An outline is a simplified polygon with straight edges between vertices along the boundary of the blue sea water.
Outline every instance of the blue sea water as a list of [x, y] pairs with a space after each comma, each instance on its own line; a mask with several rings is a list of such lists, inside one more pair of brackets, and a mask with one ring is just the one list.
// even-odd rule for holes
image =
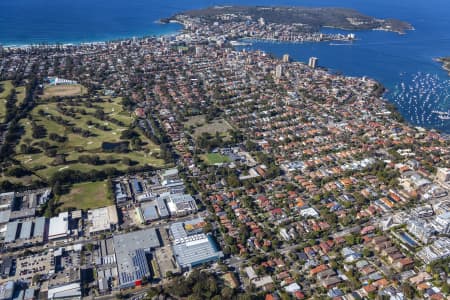
[[388, 90], [386, 97], [395, 104], [407, 121], [414, 125], [437, 129], [450, 134], [450, 120], [441, 120], [432, 111], [450, 111], [450, 77], [433, 58], [450, 55], [450, 0], [397, 0], [283, 0], [279, 1], [259, 0], [174, 0], [170, 1], [140, 0], [0, 0], [0, 44], [9, 45], [18, 45], [42, 43], [74, 43], [100, 41], [129, 37], [167, 34], [175, 32], [181, 28], [176, 24], [158, 24], [156, 20], [184, 10], [224, 4], [324, 6], [353, 8], [370, 15], [382, 18], [395, 18], [407, 21], [413, 24], [415, 30], [403, 35], [388, 32], [372, 31], [355, 32], [358, 40], [350, 44], [340, 43], [308, 43], [300, 44], [256, 42], [247, 48], [264, 50], [278, 56], [288, 53], [295, 60], [306, 61], [311, 56], [318, 56], [320, 65], [334, 71], [353, 76], [367, 76], [377, 79], [386, 86]]

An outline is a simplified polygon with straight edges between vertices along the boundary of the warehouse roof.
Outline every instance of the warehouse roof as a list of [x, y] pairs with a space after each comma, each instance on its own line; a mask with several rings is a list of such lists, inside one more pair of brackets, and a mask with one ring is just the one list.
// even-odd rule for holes
[[11, 212], [10, 210], [3, 210], [5, 211], [0, 211], [0, 224], [7, 223], [9, 220]]
[[42, 237], [44, 236], [46, 219], [45, 217], [38, 217], [40, 218], [36, 218], [35, 221], [33, 237]]
[[135, 280], [142, 279], [142, 277], [150, 275], [147, 261], [145, 255], [145, 251], [149, 251], [149, 250], [160, 246], [160, 241], [155, 228], [149, 228], [151, 229], [142, 230], [119, 235], [113, 237], [119, 274], [120, 285], [123, 287], [134, 283]]
[[198, 234], [194, 235], [174, 241], [173, 249], [174, 255], [179, 265], [184, 268], [190, 268], [200, 264], [216, 260], [223, 256], [223, 253], [218, 249], [216, 244], [210, 235]]
[[81, 292], [81, 288], [80, 283], [72, 283], [65, 285], [56, 287], [48, 290], [48, 299], [52, 299], [75, 298], [81, 298], [82, 293]]
[[156, 207], [154, 202], [146, 204], [144, 204], [142, 206], [142, 213], [145, 220], [146, 221], [151, 221], [156, 220], [160, 217], [159, 216], [157, 212]]
[[23, 222], [22, 225], [20, 234], [19, 239], [23, 239], [26, 240], [30, 238], [32, 233], [32, 228], [33, 224], [32, 221], [25, 221], [27, 222]]
[[20, 222], [15, 221], [13, 222], [8, 223], [4, 241], [6, 242], [4, 243], [10, 243], [15, 241], [17, 234], [19, 223]]
[[88, 213], [88, 220], [91, 225], [88, 232], [92, 233], [108, 230], [110, 229], [112, 225], [118, 224], [118, 217], [116, 208], [115, 204], [111, 206], [89, 210]]
[[68, 227], [68, 212], [63, 212], [58, 215], [58, 217], [54, 217], [50, 219], [49, 234], [49, 239], [54, 239], [60, 237], [66, 236], [67, 235], [69, 230]]
[[158, 198], [156, 199], [157, 209], [159, 214], [161, 218], [164, 218], [169, 216], [169, 213], [166, 205], [164, 199], [160, 198]]

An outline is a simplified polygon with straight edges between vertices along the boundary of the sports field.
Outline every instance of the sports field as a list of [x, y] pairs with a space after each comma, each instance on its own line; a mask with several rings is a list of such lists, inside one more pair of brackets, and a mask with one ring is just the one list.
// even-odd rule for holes
[[97, 182], [93, 182], [83, 183], [73, 185], [69, 193], [60, 197], [58, 204], [60, 205], [58, 208], [63, 211], [68, 208], [72, 208], [86, 210], [94, 208], [104, 207], [113, 204], [112, 199], [107, 199], [107, 186], [106, 181], [101, 181]]
[[84, 95], [87, 91], [86, 92], [86, 88], [79, 84], [76, 84], [72, 85], [65, 85], [47, 86], [44, 88], [44, 92], [42, 96], [43, 99], [46, 99], [57, 96], [63, 97], [72, 96]]
[[227, 156], [222, 155], [218, 153], [209, 153], [204, 155], [203, 154], [202, 158], [207, 164], [212, 165], [225, 163], [230, 162], [230, 158]]

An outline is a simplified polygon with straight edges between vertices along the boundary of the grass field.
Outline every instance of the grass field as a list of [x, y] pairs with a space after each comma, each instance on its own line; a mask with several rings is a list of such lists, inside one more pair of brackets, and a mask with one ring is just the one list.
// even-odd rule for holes
[[189, 120], [184, 124], [185, 128], [190, 128], [188, 127], [195, 126], [193, 134], [196, 138], [200, 136], [204, 133], [208, 133], [214, 136], [218, 131], [226, 141], [229, 136], [228, 131], [233, 129], [227, 121], [223, 119], [218, 119], [207, 122], [203, 115], [194, 116], [189, 118]]
[[191, 127], [189, 126], [193, 126], [195, 127], [204, 125], [206, 122], [205, 116], [203, 115], [198, 115], [190, 117], [189, 118], [184, 124], [184, 127], [187, 128]]
[[94, 208], [104, 207], [113, 204], [113, 201], [107, 198], [107, 186], [106, 181], [100, 181], [98, 182], [93, 182], [77, 184], [73, 185], [69, 193], [60, 197], [58, 204], [60, 205], [58, 208], [63, 211], [68, 208], [74, 208], [79, 209], [86, 210]]
[[16, 88], [17, 102], [17, 106], [21, 105], [23, 102], [25, 98], [26, 94], [26, 87], [24, 86], [20, 86]]
[[1, 84], [3, 88], [4, 89], [2, 93], [0, 93], [0, 122], [3, 122], [6, 115], [6, 99], [14, 87], [11, 80], [7, 81], [4, 81], [0, 82], [0, 86]]
[[81, 85], [77, 84], [73, 85], [63, 85], [51, 86], [47, 86], [44, 88], [44, 92], [42, 98], [46, 99], [57, 96], [65, 97], [70, 96], [75, 96], [82, 95], [86, 93], [86, 88]]
[[230, 161], [229, 157], [223, 155], [218, 153], [209, 153], [204, 155], [203, 154], [202, 158], [207, 164], [212, 165], [225, 163], [230, 162]]
[[[33, 121], [38, 125], [45, 127], [47, 134], [45, 138], [35, 139], [32, 135], [32, 125], [30, 119], [22, 119], [20, 123], [24, 130], [21, 140], [17, 146], [15, 159], [21, 162], [23, 166], [31, 170], [38, 169], [35, 173], [44, 178], [50, 178], [53, 174], [69, 168], [74, 170], [87, 171], [94, 169], [99, 170], [112, 167], [124, 171], [130, 167], [121, 161], [126, 158], [136, 162], [137, 166], [151, 165], [159, 167], [164, 165], [164, 161], [156, 157], [161, 150], [137, 129], [135, 129], [143, 143], [140, 150], [129, 146], [130, 152], [126, 153], [107, 152], [102, 149], [102, 142], [123, 142], [121, 135], [123, 131], [128, 129], [134, 119], [133, 115], [122, 110], [121, 99], [117, 98], [104, 102], [94, 103], [89, 99], [85, 99], [75, 102], [60, 104], [66, 110], [83, 110], [84, 113], [77, 112], [70, 116], [62, 113], [55, 102], [43, 103], [36, 106], [30, 113]], [[57, 165], [52, 165], [54, 158], [46, 155], [44, 149], [38, 144], [42, 142], [48, 143], [49, 147], [57, 150], [57, 154], [64, 154], [67, 162]], [[82, 163], [78, 161], [79, 155], [97, 155], [105, 163], [97, 165]], [[108, 117], [123, 122], [121, 126], [108, 121], [101, 120], [94, 116], [96, 110], [102, 110]], [[30, 145], [40, 150], [39, 153], [28, 154], [20, 152], [24, 145]], [[70, 131], [74, 127], [81, 128], [90, 132], [93, 136], [85, 137], [81, 134]], [[53, 141], [49, 137], [53, 132], [67, 139], [62, 142]], [[70, 125], [62, 125], [49, 117], [60, 117], [70, 123]], [[88, 125], [88, 122], [108, 127], [108, 131], [92, 125]], [[110, 162], [106, 162], [108, 157]]]

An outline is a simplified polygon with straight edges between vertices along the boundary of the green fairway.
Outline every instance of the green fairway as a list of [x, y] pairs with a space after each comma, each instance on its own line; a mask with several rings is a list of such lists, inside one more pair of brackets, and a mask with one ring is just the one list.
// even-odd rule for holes
[[20, 86], [16, 88], [17, 102], [17, 106], [20, 106], [23, 102], [25, 98], [26, 94], [26, 87], [24, 86]]
[[[21, 162], [23, 166], [45, 179], [49, 178], [57, 172], [67, 169], [84, 171], [114, 168], [121, 170], [125, 170], [132, 166], [141, 166], [150, 165], [159, 167], [164, 165], [164, 161], [158, 158], [160, 150], [158, 146], [154, 144], [137, 128], [133, 129], [141, 143], [137, 146], [127, 139], [121, 136], [125, 130], [129, 130], [134, 120], [134, 116], [128, 112], [123, 111], [120, 97], [110, 100], [99, 100], [95, 102], [90, 99], [77, 99], [77, 101], [63, 101], [58, 103], [54, 101], [41, 103], [32, 110], [29, 118], [20, 120], [20, 124], [24, 130], [21, 140], [17, 146], [15, 159]], [[104, 142], [111, 143], [119, 143], [128, 142], [128, 152], [109, 151], [102, 146]], [[97, 156], [100, 161], [95, 164], [91, 164], [79, 161], [80, 156]], [[33, 123], [46, 129], [40, 137], [33, 136]], [[60, 157], [64, 155], [64, 160], [54, 160], [56, 156]], [[77, 128], [83, 132], [73, 131]], [[50, 138], [56, 134], [57, 138]], [[53, 154], [48, 153], [53, 150]]]
[[230, 162], [230, 160], [228, 156], [225, 156], [218, 153], [210, 153], [202, 156], [203, 160], [208, 164], [210, 165], [219, 164]]
[[[14, 86], [11, 80], [7, 80], [9, 81], [4, 81], [0, 82], [0, 84], [3, 88], [3, 92], [0, 93], [0, 122], [4, 122], [4, 119], [6, 115], [6, 100], [9, 95], [14, 88]], [[26, 87], [24, 86], [19, 86], [15, 88], [15, 89], [17, 100], [16, 105], [18, 106], [23, 103], [24, 100], [26, 95]]]
[[4, 81], [0, 82], [1, 87], [2, 85], [3, 90], [4, 91], [0, 93], [0, 122], [4, 122], [4, 119], [6, 115], [6, 99], [9, 95], [14, 87], [11, 80], [7, 80], [9, 81]]
[[108, 206], [114, 204], [112, 199], [107, 199], [107, 186], [106, 181], [101, 181], [97, 182], [93, 182], [77, 184], [73, 185], [69, 193], [60, 197], [58, 204], [60, 204], [59, 209], [63, 211], [69, 208], [72, 208], [85, 210], [102, 207]]

